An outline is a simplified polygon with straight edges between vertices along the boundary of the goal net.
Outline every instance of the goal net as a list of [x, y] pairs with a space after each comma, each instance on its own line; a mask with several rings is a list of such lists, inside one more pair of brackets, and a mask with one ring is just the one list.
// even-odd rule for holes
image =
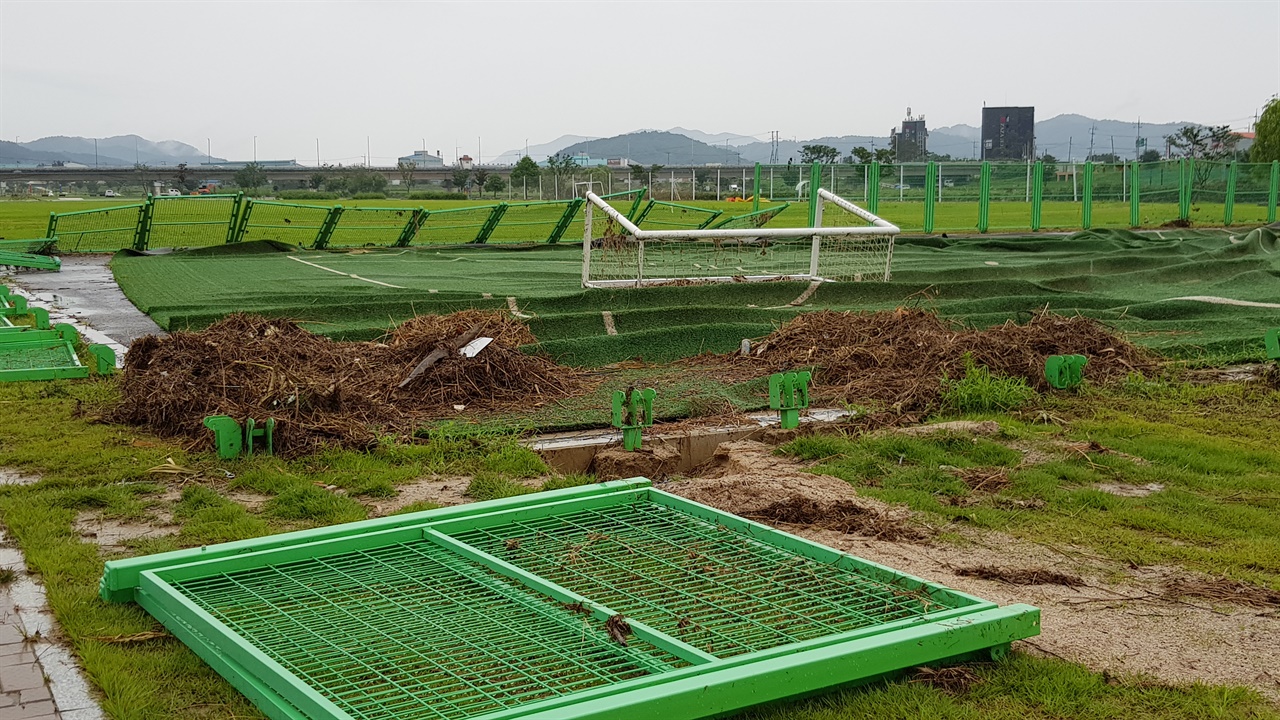
[[[782, 280], [817, 281], [885, 281], [889, 280], [894, 236], [900, 232], [898, 227], [824, 189], [818, 190], [815, 227], [782, 228], [762, 227], [786, 206], [725, 220], [705, 229], [654, 230], [637, 226], [594, 194], [588, 193], [584, 211], [582, 283], [586, 287], [616, 287], [707, 282], [752, 282]], [[602, 224], [606, 232], [596, 232]]]

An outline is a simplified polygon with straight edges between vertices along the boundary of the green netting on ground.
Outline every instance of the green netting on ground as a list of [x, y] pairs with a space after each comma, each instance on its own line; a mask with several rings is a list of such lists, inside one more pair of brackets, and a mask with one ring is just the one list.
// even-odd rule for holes
[[147, 248], [177, 248], [204, 247], [225, 244], [230, 236], [233, 224], [238, 218], [241, 197], [236, 195], [220, 195], [216, 196], [162, 196], [153, 198]]
[[327, 241], [327, 247], [359, 247], [370, 246], [391, 247], [395, 246], [408, 226], [414, 220], [416, 209], [407, 207], [399, 208], [345, 207]]
[[366, 550], [216, 575], [173, 584], [180, 593], [348, 714], [362, 720], [423, 719], [459, 720], [527, 703], [667, 671], [687, 664], [633, 637], [625, 645], [613, 641], [599, 620], [587, 618], [424, 539]]
[[[525, 248], [426, 248], [364, 253], [288, 253], [263, 242], [150, 257], [118, 256], [111, 265], [126, 295], [165, 328], [202, 327], [237, 309], [315, 321], [311, 329], [334, 336], [368, 338], [417, 313], [448, 312], [469, 307], [507, 308], [509, 297], [554, 354], [576, 364], [597, 365], [638, 356], [659, 359], [733, 350], [743, 337], [764, 335], [796, 312], [821, 308], [857, 310], [891, 309], [906, 303], [923, 303], [945, 315], [983, 326], [1026, 317], [1041, 308], [1096, 317], [1132, 334], [1130, 339], [1169, 355], [1206, 362], [1265, 360], [1262, 336], [1275, 323], [1280, 290], [1280, 252], [1273, 229], [1246, 232], [1173, 229], [1139, 232], [1100, 230], [1064, 235], [897, 239], [894, 250], [893, 279], [890, 283], [825, 283], [798, 307], [789, 305], [805, 291], [806, 283], [733, 283], [715, 286], [581, 289], [581, 243]], [[618, 336], [607, 336], [601, 312], [609, 310]]]
[[516, 522], [459, 533], [455, 538], [518, 567], [596, 601], [716, 657], [728, 657], [902, 620], [925, 621], [925, 613], [952, 605], [829, 563], [821, 563], [667, 506], [650, 503], [632, 503]]
[[0, 370], [21, 370], [47, 368], [76, 367], [78, 362], [65, 341], [52, 341], [45, 344], [33, 343], [14, 343], [0, 344]]
[[305, 247], [313, 245], [331, 211], [331, 207], [321, 206], [246, 200], [240, 241], [272, 240]]
[[413, 245], [446, 244], [458, 244], [473, 243], [481, 236], [481, 232], [488, 224], [498, 205], [479, 206], [430, 211], [425, 221], [413, 241]]
[[112, 252], [133, 247], [140, 215], [145, 205], [137, 204], [94, 210], [57, 214], [52, 225], [50, 235], [58, 237], [59, 249], [63, 252]]

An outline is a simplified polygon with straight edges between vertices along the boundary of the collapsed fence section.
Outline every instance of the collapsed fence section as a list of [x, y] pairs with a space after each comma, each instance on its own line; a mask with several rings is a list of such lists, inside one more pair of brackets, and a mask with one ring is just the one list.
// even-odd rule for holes
[[58, 248], [61, 252], [74, 253], [112, 252], [136, 247], [145, 203], [99, 209], [51, 214], [46, 237], [58, 239]]

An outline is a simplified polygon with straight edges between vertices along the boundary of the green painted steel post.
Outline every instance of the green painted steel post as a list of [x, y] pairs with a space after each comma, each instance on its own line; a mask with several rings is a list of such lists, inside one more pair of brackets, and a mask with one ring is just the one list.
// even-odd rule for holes
[[1094, 163], [1090, 162], [1085, 162], [1084, 167], [1083, 187], [1082, 200], [1082, 228], [1087, 230], [1091, 228], [1092, 214]]
[[425, 208], [420, 207], [413, 210], [409, 219], [403, 228], [395, 244], [395, 247], [408, 247], [417, 234], [428, 217], [429, 213]]
[[759, 210], [761, 185], [761, 164], [755, 162], [753, 180], [753, 212]]
[[228, 242], [241, 242], [247, 232], [247, 229], [253, 209], [254, 205], [252, 198], [246, 198], [243, 209], [241, 210], [238, 221], [234, 225], [234, 235]]
[[[56, 229], [58, 217], [57, 213], [51, 212], [47, 229], [46, 238], [51, 238], [56, 237]], [[1274, 209], [1275, 204], [1273, 199], [1272, 206]], [[1273, 174], [1273, 180], [1274, 178], [1274, 172]], [[1274, 187], [1274, 181], [1273, 183], [1273, 189]]]
[[938, 177], [938, 166], [936, 162], [929, 161], [926, 167], [924, 222], [923, 233], [933, 233], [935, 221], [936, 188]]
[[1232, 161], [1229, 166], [1226, 191], [1224, 202], [1224, 225], [1231, 225], [1233, 221], [1235, 197], [1238, 174], [1238, 162]]
[[344, 211], [343, 206], [336, 205], [331, 208], [329, 213], [325, 220], [322, 224], [312, 245], [313, 249], [323, 249], [327, 247], [330, 239]]
[[989, 161], [981, 163], [980, 180], [980, 189], [978, 227], [979, 233], [987, 233], [989, 226], [990, 192], [991, 168]]
[[134, 250], [139, 251], [144, 251], [148, 249], [153, 207], [153, 198], [149, 193], [140, 210], [138, 221], [135, 227], [134, 244]]
[[493, 210], [479, 231], [477, 235], [472, 241], [475, 244], [485, 244], [496, 228], [501, 219], [509, 207], [506, 203], [500, 203], [494, 207]]
[[873, 213], [878, 213], [879, 193], [880, 163], [873, 161], [868, 169], [867, 182], [867, 200], [868, 210]]
[[225, 241], [227, 245], [235, 242], [239, 239], [238, 234], [240, 227], [239, 222], [242, 211], [242, 207], [245, 197], [243, 192], [238, 192], [234, 198]]
[[821, 165], [817, 162], [813, 162], [810, 167], [810, 171], [808, 193], [809, 204], [808, 211], [808, 227], [814, 227], [817, 220], [817, 205], [819, 197], [818, 192], [821, 182]]
[[564, 212], [549, 236], [547, 240], [547, 244], [557, 244], [567, 231], [572, 222], [585, 203], [585, 198], [576, 198], [569, 202]]
[[1043, 161], [1038, 161], [1033, 164], [1032, 193], [1031, 226], [1031, 231], [1040, 231], [1042, 224], [1043, 188], [1044, 166]]
[[1194, 161], [1184, 158], [1179, 161], [1180, 178], [1179, 195], [1179, 219], [1184, 220], [1190, 220], [1190, 215], [1192, 185], [1191, 178], [1194, 171]]
[[1140, 190], [1140, 164], [1136, 161], [1130, 164], [1130, 227], [1135, 228], [1140, 227], [1141, 222], [1139, 192]]
[[1277, 201], [1280, 194], [1280, 161], [1273, 160], [1271, 164], [1271, 168], [1268, 201], [1268, 209], [1267, 222], [1272, 223], [1276, 222], [1277, 212]]

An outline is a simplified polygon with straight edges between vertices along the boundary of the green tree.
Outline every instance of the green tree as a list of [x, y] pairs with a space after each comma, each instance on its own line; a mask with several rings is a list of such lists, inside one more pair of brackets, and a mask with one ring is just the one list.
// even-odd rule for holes
[[414, 178], [414, 173], [416, 169], [416, 164], [411, 161], [401, 160], [397, 162], [397, 170], [399, 171], [402, 183], [406, 187], [406, 194], [411, 190]]
[[313, 190], [318, 190], [326, 184], [327, 176], [321, 172], [316, 172], [311, 175], [307, 182], [307, 187]]
[[188, 193], [196, 189], [197, 182], [190, 172], [187, 163], [181, 163], [177, 166], [174, 178], [176, 184]]
[[815, 162], [827, 164], [835, 163], [840, 157], [840, 153], [836, 148], [823, 144], [812, 144], [802, 146], [800, 161], [803, 165]]
[[1196, 187], [1203, 187], [1213, 174], [1214, 168], [1211, 162], [1223, 162], [1235, 158], [1235, 148], [1241, 138], [1231, 131], [1228, 125], [1211, 126], [1192, 125], [1186, 126], [1165, 138], [1166, 142], [1176, 154], [1188, 159], [1210, 161], [1195, 164], [1193, 182]]
[[478, 167], [473, 170], [473, 181], [475, 186], [479, 189], [481, 198], [483, 198], [486, 182], [490, 176], [490, 171]]
[[642, 184], [647, 181], [647, 170], [643, 165], [629, 164], [630, 176], [633, 181], [634, 182]]
[[488, 190], [493, 195], [503, 192], [507, 187], [507, 182], [501, 175], [493, 174], [487, 177], [483, 183], [483, 189]]
[[1056, 180], [1059, 160], [1054, 156], [1046, 152], [1040, 159], [1043, 165], [1043, 181], [1046, 183]]
[[235, 172], [234, 177], [234, 181], [239, 188], [246, 189], [255, 189], [267, 185], [268, 181], [267, 176], [261, 165], [255, 162], [251, 162]]
[[387, 178], [382, 174], [367, 167], [361, 166], [350, 169], [346, 177], [346, 191], [351, 194], [384, 192], [388, 182]]
[[533, 159], [526, 155], [519, 160], [514, 166], [510, 175], [511, 183], [514, 187], [517, 183], [524, 187], [524, 198], [528, 200], [528, 190], [530, 185], [536, 186], [539, 178], [541, 174], [541, 170]]
[[1273, 98], [1266, 105], [1255, 126], [1255, 142], [1250, 150], [1249, 161], [1255, 163], [1269, 163], [1276, 160], [1280, 160], [1280, 100]]
[[874, 161], [875, 157], [871, 151], [864, 147], [859, 146], [852, 148], [850, 157], [855, 164], [869, 164]]
[[1141, 156], [1139, 158], [1139, 162], [1146, 163], [1151, 163], [1161, 161], [1161, 155], [1159, 151], [1154, 149], [1149, 149], [1142, 152]]
[[891, 149], [885, 148], [880, 148], [875, 150], [874, 156], [874, 160], [882, 165], [891, 165], [895, 162], [896, 156], [895, 152]]
[[471, 181], [471, 170], [462, 168], [457, 168], [452, 171], [449, 181], [453, 188], [461, 192], [467, 192]]

